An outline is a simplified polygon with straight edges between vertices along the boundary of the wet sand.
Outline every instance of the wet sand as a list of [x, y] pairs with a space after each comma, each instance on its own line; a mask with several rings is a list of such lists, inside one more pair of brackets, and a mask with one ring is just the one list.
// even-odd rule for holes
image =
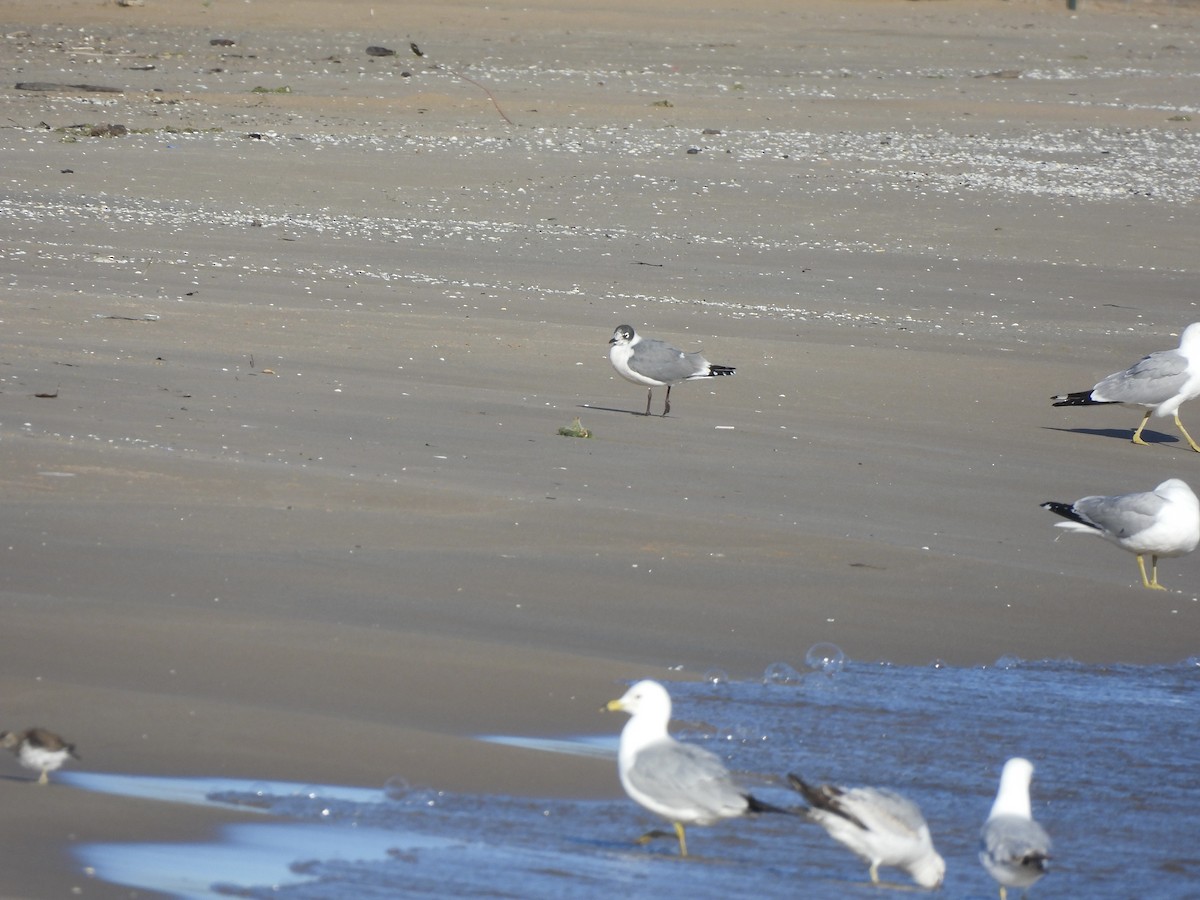
[[[994, 2], [683, 3], [526, 6], [503, 1], [408, 10], [367, 3], [9, 3], [2, 103], [0, 469], [5, 509], [0, 537], [0, 728], [47, 725], [78, 743], [84, 769], [379, 785], [391, 777], [453, 790], [585, 797], [620, 792], [610, 765], [477, 743], [473, 735], [615, 732], [621, 723], [596, 712], [629, 678], [696, 678], [713, 666], [744, 679], [830, 640], [855, 659], [986, 665], [1001, 656], [1171, 663], [1196, 653], [1199, 559], [1163, 560], [1164, 594], [1141, 590], [1133, 557], [1101, 541], [1058, 535], [1040, 501], [1149, 488], [1200, 466], [1168, 421], [1152, 420], [1147, 448], [1128, 443], [1138, 411], [1051, 409], [1051, 394], [1084, 388], [1149, 351], [1169, 347], [1198, 313], [1196, 91], [1200, 20], [1192, 4]], [[73, 841], [193, 837], [219, 821], [213, 813], [32, 786], [10, 758], [0, 780], [7, 817], [0, 894], [17, 897], [129, 895], [77, 873], [65, 853]], [[605, 342], [621, 322], [738, 368], [737, 376], [674, 389], [672, 416], [643, 418], [645, 392], [612, 373]], [[124, 92], [17, 90], [15, 84], [119, 86]], [[594, 438], [557, 436], [577, 416]], [[117, 124], [128, 134], [89, 137], [92, 127]]]

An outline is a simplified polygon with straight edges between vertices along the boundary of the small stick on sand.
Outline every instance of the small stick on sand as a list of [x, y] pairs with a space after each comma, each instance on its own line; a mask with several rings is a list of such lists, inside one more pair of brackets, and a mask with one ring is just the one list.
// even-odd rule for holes
[[[440, 64], [435, 63], [431, 64], [435, 70], [441, 70], [481, 89], [487, 96], [501, 117], [511, 126], [515, 127], [515, 123], [506, 115], [493, 94], [487, 87], [462, 73]], [[410, 48], [415, 55], [422, 58], [426, 55], [415, 42], [410, 42]]]

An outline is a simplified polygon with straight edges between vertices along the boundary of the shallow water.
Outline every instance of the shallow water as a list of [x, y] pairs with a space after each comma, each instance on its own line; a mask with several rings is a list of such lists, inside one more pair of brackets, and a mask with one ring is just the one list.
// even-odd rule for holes
[[[1034, 760], [1033, 808], [1054, 841], [1053, 868], [1029, 896], [1178, 898], [1200, 895], [1200, 861], [1195, 814], [1200, 798], [1200, 658], [1165, 667], [1103, 666], [1005, 660], [986, 668], [908, 667], [852, 662], [802, 674], [782, 664], [769, 668], [761, 682], [731, 682], [715, 671], [707, 681], [672, 684], [675, 735], [722, 753], [750, 791], [772, 804], [796, 805], [798, 798], [781, 785], [781, 775], [792, 770], [810, 779], [894, 787], [920, 803], [948, 868], [943, 896], [992, 898], [997, 892], [975, 857], [978, 830], [991, 804], [1002, 761], [1017, 754]], [[680, 860], [673, 839], [635, 847], [631, 839], [660, 823], [629, 801], [466, 795], [409, 787], [399, 777], [379, 790], [270, 782], [145, 778], [75, 772], [59, 779], [83, 789], [262, 810], [285, 820], [227, 826], [214, 844], [90, 844], [76, 849], [77, 859], [104, 880], [191, 897], [235, 896], [348, 898], [411, 896], [579, 897], [621, 894], [632, 897], [801, 896], [809, 898], [876, 897], [863, 864], [807, 821], [773, 815], [689, 830], [690, 859]], [[563, 751], [615, 756], [617, 723], [610, 739], [482, 736], [543, 754], [548, 768]], [[907, 881], [900, 872], [884, 869], [884, 880]]]

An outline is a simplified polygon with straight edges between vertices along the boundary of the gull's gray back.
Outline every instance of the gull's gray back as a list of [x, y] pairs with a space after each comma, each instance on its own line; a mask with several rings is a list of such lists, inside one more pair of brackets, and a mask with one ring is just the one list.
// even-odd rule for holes
[[1151, 492], [1145, 492], [1106, 497], [1098, 496], [1081, 498], [1074, 505], [1074, 509], [1085, 518], [1117, 537], [1127, 537], [1141, 531], [1150, 526], [1166, 504], [1166, 500]]
[[[1051, 845], [1050, 838], [1040, 824], [1033, 820], [1011, 815], [1001, 815], [989, 819], [984, 825], [981, 836], [982, 851], [994, 865], [1017, 870], [1021, 869], [1025, 860], [1039, 860], [1048, 857]], [[1030, 876], [1036, 880], [1043, 868], [1038, 862], [1027, 866]]]
[[693, 376], [707, 372], [708, 364], [700, 352], [685, 353], [659, 340], [642, 338], [633, 348], [633, 353], [629, 361], [629, 366], [633, 371], [650, 378], [667, 383], [683, 381]]
[[1094, 398], [1100, 401], [1155, 405], [1176, 396], [1188, 380], [1188, 359], [1176, 350], [1165, 350], [1150, 354], [1128, 369], [1108, 376], [1096, 385], [1092, 393]]
[[626, 775], [631, 786], [664, 804], [674, 807], [694, 809], [703, 822], [703, 813], [711, 813], [712, 820], [741, 813], [748, 805], [746, 798], [737, 788], [719, 757], [700, 747], [671, 740], [652, 745], [639, 752]]
[[907, 798], [888, 789], [868, 787], [859, 787], [847, 791], [840, 799], [841, 805], [871, 830], [885, 829], [890, 832], [917, 835], [926, 822], [917, 804]]

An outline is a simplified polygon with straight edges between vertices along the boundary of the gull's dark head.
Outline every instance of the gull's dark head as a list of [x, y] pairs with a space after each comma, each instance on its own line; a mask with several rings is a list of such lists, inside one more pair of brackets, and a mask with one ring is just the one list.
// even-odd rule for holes
[[635, 332], [632, 326], [622, 324], [616, 328], [612, 337], [608, 343], [615, 344], [628, 343], [632, 342], [635, 336]]

